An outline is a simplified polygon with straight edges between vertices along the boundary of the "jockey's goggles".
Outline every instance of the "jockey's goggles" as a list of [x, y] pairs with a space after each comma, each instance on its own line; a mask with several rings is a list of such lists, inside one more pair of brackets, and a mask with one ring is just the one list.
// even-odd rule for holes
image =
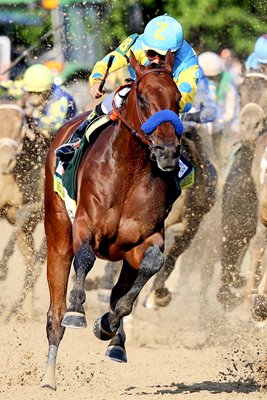
[[[153, 50], [146, 50], [145, 52], [148, 58], [154, 60], [152, 59], [158, 58], [163, 61], [165, 60], [166, 55], [164, 55], [160, 54]], [[175, 50], [173, 53], [172, 51], [173, 56], [175, 56], [176, 52]]]

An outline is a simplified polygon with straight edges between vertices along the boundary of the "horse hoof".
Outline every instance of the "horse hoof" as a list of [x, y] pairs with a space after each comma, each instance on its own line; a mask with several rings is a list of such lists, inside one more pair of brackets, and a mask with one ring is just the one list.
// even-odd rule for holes
[[4, 267], [0, 266], [0, 281], [3, 280], [4, 280], [8, 277], [7, 276], [8, 269]]
[[42, 384], [41, 387], [47, 389], [53, 390], [56, 391], [56, 386], [54, 386], [50, 384]]
[[238, 306], [240, 303], [240, 298], [233, 293], [227, 288], [228, 289], [222, 288], [220, 288], [218, 293], [217, 294], [217, 299], [226, 311], [230, 311], [234, 309], [234, 307]]
[[251, 302], [252, 304], [252, 315], [255, 320], [260, 322], [263, 321], [267, 319], [267, 297], [264, 295], [253, 295], [252, 298]]
[[115, 336], [119, 326], [112, 330], [110, 326], [109, 319], [108, 321], [109, 312], [98, 318], [95, 322], [93, 328], [94, 335], [99, 339], [105, 341], [112, 339]]
[[166, 307], [170, 302], [172, 298], [172, 296], [170, 292], [167, 288], [163, 288], [161, 289], [157, 289], [155, 292], [155, 304], [159, 307]]
[[231, 285], [234, 288], [239, 289], [244, 287], [246, 283], [246, 278], [240, 274], [237, 273], [237, 274], [233, 276], [233, 279]]
[[62, 326], [69, 328], [75, 328], [77, 329], [82, 328], [86, 328], [87, 326], [87, 324], [86, 319], [84, 314], [77, 312], [66, 312], [61, 323]]
[[127, 358], [125, 349], [123, 347], [116, 345], [110, 345], [112, 346], [108, 346], [106, 351], [104, 355], [113, 361], [121, 363], [127, 363]]

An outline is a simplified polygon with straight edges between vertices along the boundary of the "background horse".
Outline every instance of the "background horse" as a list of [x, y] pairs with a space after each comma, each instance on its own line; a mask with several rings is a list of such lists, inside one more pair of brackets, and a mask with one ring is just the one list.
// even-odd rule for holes
[[240, 114], [240, 124], [242, 131], [242, 139], [240, 144], [232, 157], [232, 162], [223, 188], [222, 201], [222, 232], [223, 238], [221, 256], [221, 262], [222, 266], [220, 287], [218, 293], [218, 300], [228, 309], [236, 305], [241, 300], [236, 295], [233, 290], [240, 288], [244, 285], [245, 281], [241, 273], [241, 267], [242, 261], [250, 240], [256, 234], [258, 200], [256, 188], [252, 173], [252, 167], [254, 158], [256, 142], [259, 137], [265, 130], [265, 125], [264, 112], [260, 106], [253, 102], [244, 106]]
[[248, 249], [241, 270], [245, 270], [244, 266], [247, 260], [248, 265], [246, 273], [247, 278], [243, 293], [242, 303], [240, 309], [240, 315], [242, 319], [250, 319], [252, 315], [256, 321], [263, 321], [267, 319], [267, 279], [266, 258], [262, 260], [266, 252], [267, 237], [266, 233], [267, 221], [267, 135], [266, 133], [258, 139], [252, 166], [252, 175], [256, 188], [258, 200], [258, 215], [256, 232], [250, 241]]
[[[67, 124], [60, 130], [52, 144], [48, 155], [46, 167], [45, 206], [45, 226], [48, 253], [47, 274], [50, 293], [50, 304], [47, 320], [47, 331], [49, 346], [47, 370], [43, 380], [43, 385], [55, 389], [55, 367], [58, 348], [66, 327], [87, 327], [83, 305], [85, 299], [84, 282], [87, 274], [93, 266], [96, 256], [113, 261], [124, 260], [119, 278], [111, 293], [110, 304], [110, 311], [96, 321], [94, 325], [94, 333], [101, 340], [111, 340], [106, 352], [107, 356], [115, 361], [126, 362], [125, 337], [122, 321], [123, 317], [130, 314], [134, 303], [144, 285], [163, 266], [164, 234], [164, 221], [175, 198], [180, 192], [176, 186], [177, 165], [180, 154], [180, 135], [183, 127], [178, 116], [180, 95], [172, 77], [173, 55], [168, 51], [164, 68], [157, 68], [153, 64], [146, 67], [139, 64], [131, 52], [130, 62], [136, 73], [136, 81], [134, 82], [121, 112], [117, 111], [120, 121], [105, 128], [96, 141], [90, 145], [84, 155], [78, 170], [77, 185], [78, 183], [77, 208], [72, 226], [64, 204], [60, 197], [55, 193], [53, 185], [55, 166], [54, 150], [69, 137], [86, 116], [79, 117]], [[66, 296], [68, 279], [73, 256], [76, 280], [70, 295], [70, 305], [66, 312]], [[152, 133], [151, 137], [143, 132]]]
[[16, 302], [11, 306], [11, 310], [6, 310], [6, 314], [5, 318], [8, 319], [21, 308], [28, 292], [32, 289], [46, 257], [45, 244], [44, 240], [40, 250], [36, 250], [33, 235], [38, 224], [43, 218], [43, 189], [44, 167], [47, 151], [50, 143], [50, 139], [29, 128], [23, 109], [13, 101], [9, 101], [0, 106], [0, 170], [1, 178], [0, 180], [2, 188], [0, 198], [0, 204], [1, 216], [7, 219], [11, 223], [15, 225], [11, 236], [4, 250], [2, 258], [0, 261], [0, 279], [4, 280], [7, 276], [9, 259], [13, 255], [16, 244], [24, 257], [26, 265], [26, 269], [25, 278], [21, 294]]

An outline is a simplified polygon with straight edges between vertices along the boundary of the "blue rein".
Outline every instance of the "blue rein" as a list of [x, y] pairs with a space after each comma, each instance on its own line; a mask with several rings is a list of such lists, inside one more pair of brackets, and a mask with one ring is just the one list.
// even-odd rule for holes
[[176, 134], [179, 138], [181, 136], [184, 130], [183, 124], [182, 123], [178, 115], [174, 112], [170, 110], [162, 110], [155, 113], [142, 124], [141, 128], [145, 134], [149, 135], [152, 134], [159, 125], [165, 122], [171, 122], [173, 125], [175, 129]]

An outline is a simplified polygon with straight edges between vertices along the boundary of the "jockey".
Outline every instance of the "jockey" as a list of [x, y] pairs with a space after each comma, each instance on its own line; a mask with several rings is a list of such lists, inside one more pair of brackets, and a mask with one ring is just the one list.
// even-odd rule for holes
[[[184, 38], [183, 28], [178, 21], [166, 14], [151, 20], [146, 26], [143, 34], [133, 34], [123, 41], [121, 45], [107, 55], [100, 61], [96, 63], [90, 76], [89, 81], [91, 87], [90, 93], [94, 99], [101, 98], [105, 93], [98, 89], [105, 74], [110, 56], [115, 56], [109, 71], [111, 73], [123, 67], [127, 66], [132, 80], [136, 78], [134, 71], [129, 62], [130, 51], [132, 51], [139, 62], [143, 65], [147, 65], [152, 62], [158, 64], [163, 65], [166, 54], [170, 48], [174, 56], [173, 79], [181, 93], [180, 108], [180, 113], [187, 113], [192, 107], [196, 93], [199, 74], [198, 60], [195, 51]], [[92, 123], [97, 117], [112, 113], [112, 101], [114, 93], [110, 93], [91, 113], [88, 118], [87, 124]], [[129, 88], [124, 88], [116, 95], [114, 100], [117, 107], [119, 108], [127, 95]], [[67, 154], [72, 152], [72, 145], [69, 143], [59, 147], [57, 155], [60, 157], [61, 153]], [[83, 132], [79, 130], [81, 136]]]
[[243, 113], [245, 109], [248, 105], [256, 105], [259, 111], [261, 111], [264, 125], [264, 129], [266, 129], [267, 123], [267, 104], [266, 100], [267, 86], [267, 34], [264, 34], [256, 40], [253, 53], [249, 56], [245, 64], [246, 71], [243, 82], [240, 88], [240, 113]]
[[36, 129], [48, 138], [52, 135], [55, 135], [58, 130], [68, 119], [72, 118], [76, 115], [77, 111], [75, 102], [71, 95], [60, 86], [56, 85], [54, 82], [54, 78], [49, 68], [41, 64], [34, 64], [26, 70], [22, 81], [24, 94], [22, 96], [19, 101], [29, 121], [29, 126], [35, 130]]
[[232, 75], [228, 71], [224, 71], [223, 63], [221, 57], [215, 53], [207, 50], [199, 55], [199, 63], [205, 75], [208, 79], [209, 87], [213, 98], [217, 105], [217, 116], [216, 121], [219, 131], [225, 123], [234, 130], [238, 129], [239, 98], [238, 95], [238, 86]]
[[209, 80], [205, 75], [203, 69], [199, 66], [199, 76], [197, 92], [193, 106], [189, 112], [186, 115], [184, 119], [184, 125], [186, 129], [187, 122], [192, 122], [196, 124], [200, 123], [201, 124], [212, 122], [217, 118], [217, 107], [216, 102], [212, 95], [209, 84]]
[[267, 34], [264, 34], [256, 40], [253, 53], [251, 54], [250, 55], [245, 63], [245, 67], [247, 71], [248, 72], [252, 71], [256, 71], [261, 72], [267, 75]]

